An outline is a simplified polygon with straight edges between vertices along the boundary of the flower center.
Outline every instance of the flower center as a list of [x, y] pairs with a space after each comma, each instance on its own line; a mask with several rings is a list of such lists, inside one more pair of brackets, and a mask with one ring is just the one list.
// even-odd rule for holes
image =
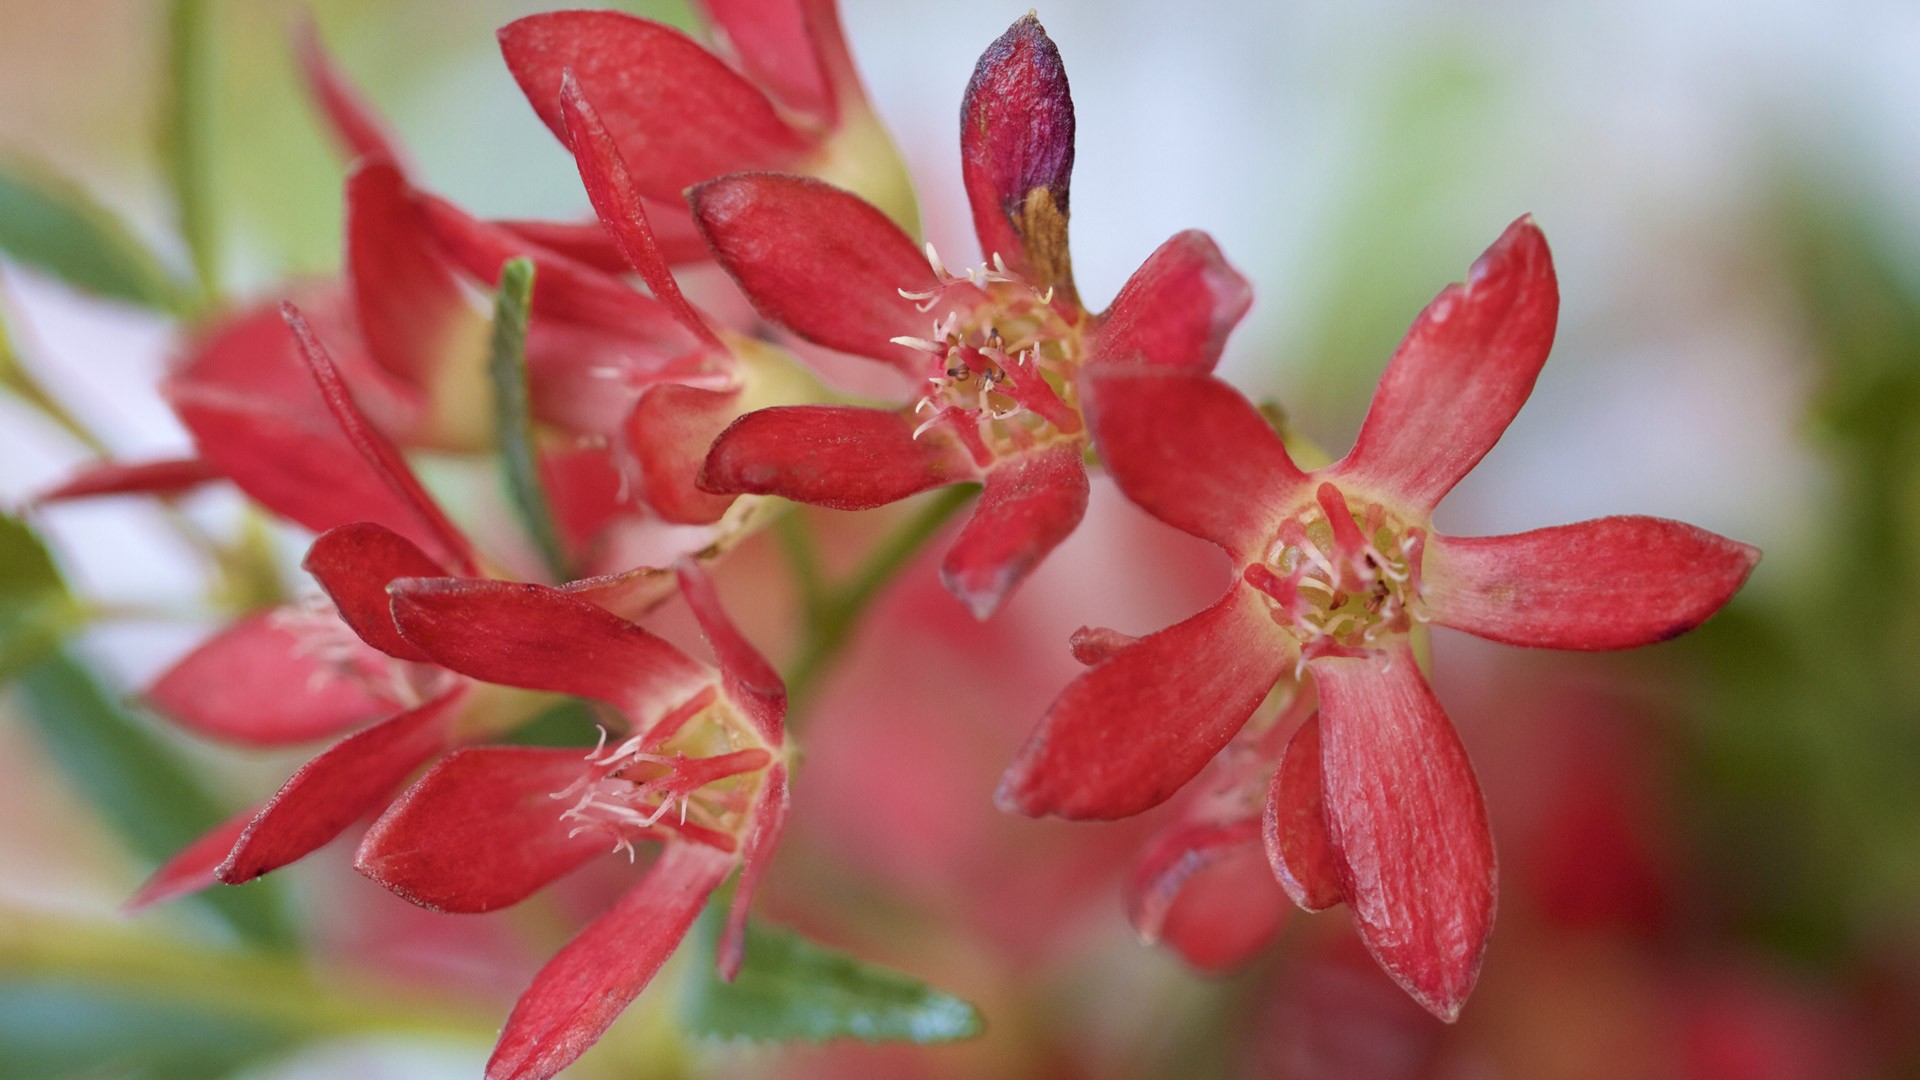
[[1299, 639], [1303, 661], [1318, 655], [1362, 655], [1383, 635], [1407, 632], [1414, 621], [1424, 621], [1419, 608], [1421, 562], [1427, 532], [1408, 524], [1376, 502], [1355, 513], [1332, 483], [1321, 483], [1315, 500], [1281, 524], [1262, 561], [1247, 566], [1242, 577], [1266, 596], [1273, 619]]
[[1082, 359], [1083, 343], [1078, 321], [1055, 306], [1052, 288], [1043, 292], [1010, 271], [996, 254], [991, 265], [969, 270], [964, 278], [948, 273], [930, 244], [926, 252], [939, 284], [923, 292], [900, 291], [927, 312], [943, 309], [928, 338], [898, 337], [891, 340], [924, 355], [928, 389], [914, 410], [921, 419], [915, 438], [938, 426], [949, 426], [982, 468], [1007, 455], [1083, 435], [1084, 426], [1075, 399], [1074, 376]]
[[635, 840], [664, 839], [671, 835], [734, 852], [748, 824], [764, 772], [775, 758], [744, 720], [711, 684], [644, 730], [607, 751], [604, 739], [587, 757], [588, 770], [579, 781], [552, 797], [575, 801], [560, 817], [579, 823], [570, 836], [593, 828], [612, 835], [615, 850], [625, 850], [631, 859]]

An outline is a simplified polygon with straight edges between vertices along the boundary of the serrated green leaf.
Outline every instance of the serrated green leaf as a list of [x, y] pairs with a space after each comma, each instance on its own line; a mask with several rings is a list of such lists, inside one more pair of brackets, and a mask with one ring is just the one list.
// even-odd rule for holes
[[183, 311], [188, 305], [187, 293], [171, 279], [154, 256], [111, 211], [102, 206], [79, 185], [45, 165], [17, 157], [0, 158], [0, 248], [17, 259], [63, 279], [77, 289], [170, 312]]
[[287, 1048], [296, 1038], [292, 1030], [247, 1018], [222, 1015], [174, 1001], [57, 979], [8, 979], [0, 982], [0, 1080], [61, 1080], [72, 1077], [137, 1077], [143, 1080], [203, 1080], [228, 1075], [247, 1064]]
[[174, 199], [177, 220], [203, 294], [213, 296], [219, 289], [217, 216], [213, 188], [214, 166], [214, 126], [217, 80], [214, 55], [213, 24], [208, 0], [173, 0], [169, 5], [161, 155]]
[[[115, 701], [87, 667], [63, 651], [56, 651], [28, 669], [19, 682], [25, 714], [33, 721], [50, 756], [140, 858], [159, 864], [225, 818], [229, 812], [212, 797], [182, 758]], [[219, 887], [196, 897], [213, 908], [239, 935], [259, 945], [285, 946], [292, 938], [277, 891], [272, 882], [261, 881], [235, 887]]]
[[945, 1042], [977, 1036], [984, 1030], [984, 1020], [972, 1004], [900, 972], [864, 962], [847, 953], [813, 943], [797, 933], [749, 920], [744, 964], [732, 984], [721, 982], [710, 961], [725, 914], [724, 897], [717, 897], [702, 917], [698, 933], [699, 957], [683, 998], [683, 1022], [691, 1034], [752, 1041], [823, 1040], [846, 1037], [867, 1041]]
[[495, 304], [488, 371], [494, 388], [496, 425], [505, 479], [513, 506], [557, 581], [567, 578], [565, 558], [539, 472], [525, 355], [531, 297], [534, 286], [534, 265], [528, 258], [515, 258], [503, 264]]
[[5, 680], [32, 665], [56, 647], [62, 633], [75, 622], [76, 610], [46, 549], [23, 523], [0, 515], [0, 680]]

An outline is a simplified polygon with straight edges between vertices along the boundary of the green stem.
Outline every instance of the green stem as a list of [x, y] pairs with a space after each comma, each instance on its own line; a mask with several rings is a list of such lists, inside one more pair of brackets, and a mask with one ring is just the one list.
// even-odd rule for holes
[[[812, 539], [802, 522], [780, 526], [781, 542], [801, 581], [803, 600], [810, 592], [814, 599], [807, 604], [807, 627], [799, 653], [786, 676], [790, 711], [795, 716], [803, 715], [823, 676], [842, 651], [865, 611], [885, 586], [978, 491], [976, 484], [950, 486], [929, 498], [918, 511], [888, 534], [869, 552], [864, 563], [843, 582], [830, 586], [821, 585]], [[814, 575], [812, 589], [807, 586], [808, 574]]]

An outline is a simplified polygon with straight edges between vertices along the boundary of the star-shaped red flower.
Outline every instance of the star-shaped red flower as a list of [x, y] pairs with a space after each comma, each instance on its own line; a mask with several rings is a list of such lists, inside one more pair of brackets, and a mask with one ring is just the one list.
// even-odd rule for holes
[[1125, 494], [1164, 521], [1222, 546], [1237, 569], [1228, 593], [1204, 613], [1134, 642], [1088, 639], [1091, 668], [1061, 693], [1005, 777], [997, 800], [1009, 811], [1079, 818], [1120, 818], [1155, 806], [1189, 781], [1231, 740], [1279, 680], [1310, 673], [1320, 710], [1294, 733], [1269, 786], [1264, 838], [1276, 877], [1303, 908], [1347, 903], [1373, 955], [1422, 1005], [1453, 1019], [1474, 984], [1495, 911], [1495, 854], [1478, 786], [1461, 743], [1415, 661], [1410, 631], [1426, 622], [1521, 646], [1586, 650], [1619, 649], [1665, 640], [1692, 628], [1726, 603], [1760, 558], [1757, 549], [1681, 523], [1649, 517], [1612, 517], [1509, 536], [1463, 539], [1434, 533], [1432, 509], [1494, 444], [1527, 397], [1552, 343], [1559, 297], [1545, 238], [1523, 217], [1420, 315], [1388, 367], [1352, 452], [1327, 468], [1301, 472], [1261, 413], [1229, 386], [1202, 372], [1131, 367], [1090, 368], [1079, 381], [1099, 453]]

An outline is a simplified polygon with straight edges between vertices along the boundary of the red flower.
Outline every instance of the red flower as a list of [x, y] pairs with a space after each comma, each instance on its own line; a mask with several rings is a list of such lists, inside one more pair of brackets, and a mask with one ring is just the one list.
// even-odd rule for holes
[[1441, 1017], [1454, 1018], [1474, 983], [1494, 914], [1495, 856], [1477, 784], [1462, 745], [1416, 664], [1410, 637], [1417, 623], [1440, 624], [1515, 645], [1569, 649], [1618, 649], [1664, 640], [1690, 629], [1725, 604], [1759, 559], [1758, 550], [1681, 523], [1646, 517], [1613, 517], [1497, 538], [1457, 539], [1432, 531], [1432, 507], [1493, 445], [1528, 395], [1551, 344], [1559, 301], [1548, 248], [1531, 219], [1520, 219], [1476, 262], [1465, 285], [1450, 286], [1420, 315], [1387, 369], [1353, 450], [1333, 466], [1303, 474], [1260, 414], [1232, 388], [1203, 373], [1142, 367], [1090, 369], [1079, 380], [1100, 453], [1125, 494], [1164, 521], [1222, 546], [1239, 572], [1221, 601], [1190, 620], [1110, 651], [1059, 696], [1004, 779], [997, 800], [1009, 811], [1079, 818], [1122, 818], [1166, 800], [1228, 743], [1279, 679], [1310, 672], [1320, 708], [1292, 737], [1267, 795], [1265, 840], [1275, 873], [1294, 900], [1309, 909], [1346, 901], [1372, 953], [1406, 990]]
[[403, 794], [366, 835], [355, 861], [361, 872], [415, 903], [447, 912], [485, 912], [515, 903], [612, 845], [630, 855], [637, 840], [663, 840], [665, 849], [641, 882], [544, 966], [513, 1010], [487, 1069], [488, 1080], [537, 1080], [559, 1071], [593, 1043], [671, 954], [713, 892], [737, 866], [742, 871], [717, 963], [729, 980], [741, 964], [749, 896], [786, 822], [788, 799], [783, 723], [787, 697], [780, 678], [726, 617], [704, 572], [685, 560], [677, 568], [679, 583], [721, 665], [717, 673], [646, 631], [577, 597], [545, 586], [455, 578], [413, 578], [391, 585], [393, 618], [402, 634], [435, 661], [472, 678], [499, 684], [573, 694], [606, 702], [625, 716], [629, 738], [581, 757], [579, 751], [503, 746], [467, 748], [445, 758]]
[[712, 492], [769, 494], [840, 509], [868, 509], [946, 484], [984, 480], [982, 502], [946, 557], [942, 572], [948, 587], [983, 618], [1077, 525], [1086, 508], [1085, 433], [1075, 376], [1081, 369], [1125, 360], [1173, 369], [1209, 370], [1250, 301], [1250, 289], [1203, 233], [1185, 232], [1169, 240], [1134, 274], [1106, 312], [1096, 316], [1081, 305], [1072, 280], [1066, 233], [1075, 117], [1058, 51], [1030, 15], [990, 46], [975, 70], [962, 108], [963, 171], [987, 267], [955, 278], [873, 205], [817, 180], [772, 173], [742, 173], [699, 184], [690, 193], [696, 220], [716, 256], [764, 317], [817, 344], [879, 360], [929, 385], [917, 405], [899, 411], [822, 405], [776, 408], [748, 414], [722, 433], [705, 462], [699, 485]]

